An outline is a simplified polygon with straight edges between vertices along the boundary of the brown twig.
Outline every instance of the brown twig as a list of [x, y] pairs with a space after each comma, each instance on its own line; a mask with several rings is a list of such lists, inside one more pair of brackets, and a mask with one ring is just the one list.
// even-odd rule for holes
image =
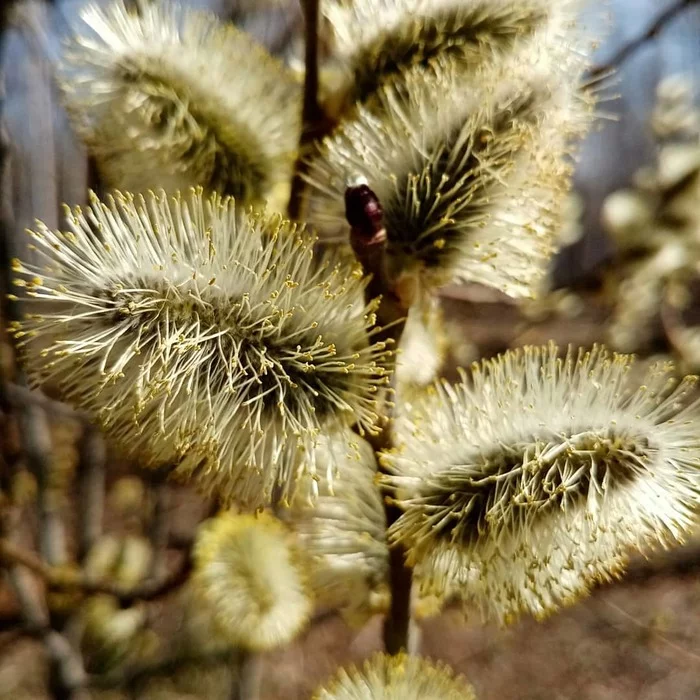
[[107, 581], [93, 580], [78, 569], [52, 566], [32, 552], [20, 548], [6, 539], [0, 539], [0, 561], [4, 561], [7, 565], [21, 565], [40, 577], [51, 589], [78, 590], [85, 594], [107, 594], [117, 597], [123, 606], [127, 606], [136, 601], [151, 601], [163, 597], [178, 588], [186, 581], [192, 566], [190, 556], [184, 556], [179, 567], [160, 578], [147, 580], [133, 587], [129, 587]]
[[153, 509], [149, 532], [149, 536], [152, 547], [153, 555], [150, 574], [151, 578], [161, 578], [165, 570], [169, 535], [170, 490], [167, 481], [167, 474], [156, 473], [151, 480], [151, 493], [153, 500]]
[[80, 443], [78, 471], [79, 495], [79, 544], [78, 557], [81, 562], [101, 536], [103, 531], [103, 521], [105, 497], [106, 467], [106, 450], [103, 438], [100, 432], [90, 424], [86, 424]]
[[[381, 298], [377, 311], [377, 340], [398, 345], [402, 335], [408, 310], [406, 299], [397, 294], [387, 276], [386, 261], [386, 232], [383, 226], [383, 212], [381, 204], [372, 190], [366, 185], [347, 188], [345, 195], [346, 217], [351, 228], [350, 241], [354, 252], [369, 279], [365, 289], [366, 301]], [[389, 580], [391, 591], [391, 605], [384, 624], [384, 642], [386, 651], [393, 655], [409, 650], [410, 608], [412, 581], [412, 571], [405, 563], [405, 551], [401, 545], [395, 545], [390, 550]], [[384, 400], [384, 421], [379, 432], [367, 438], [377, 454], [392, 446], [391, 425], [391, 402]], [[391, 526], [402, 512], [387, 499], [385, 503], [387, 526]]]
[[324, 115], [318, 100], [319, 74], [319, 0], [301, 0], [303, 4], [305, 27], [305, 67], [302, 110], [302, 126], [300, 136], [299, 149], [292, 181], [288, 212], [290, 219], [299, 220], [303, 218], [306, 186], [304, 176], [306, 169], [306, 159], [308, 145], [316, 139], [323, 131]]
[[260, 688], [262, 677], [262, 669], [261, 658], [259, 654], [238, 649], [235, 653], [232, 685], [230, 695], [230, 700], [257, 700], [260, 696]]
[[25, 385], [8, 382], [7, 381], [3, 387], [3, 392], [7, 398], [10, 405], [17, 409], [21, 409], [28, 405], [35, 405], [41, 408], [49, 414], [57, 418], [82, 422], [89, 422], [87, 415], [80, 412], [66, 404], [52, 399], [48, 397], [39, 391], [30, 389]]
[[677, 0], [658, 15], [642, 33], [620, 47], [610, 59], [603, 63], [593, 67], [589, 72], [589, 78], [597, 78], [609, 74], [622, 65], [643, 45], [657, 37], [670, 22], [683, 11], [699, 1], [697, 0]]

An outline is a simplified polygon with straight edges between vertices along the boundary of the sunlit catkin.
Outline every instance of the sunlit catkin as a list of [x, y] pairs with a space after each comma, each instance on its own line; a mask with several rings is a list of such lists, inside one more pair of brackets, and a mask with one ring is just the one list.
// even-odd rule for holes
[[676, 382], [668, 365], [649, 369], [642, 385], [631, 385], [627, 377], [633, 358], [609, 354], [600, 347], [559, 356], [555, 345], [515, 350], [472, 367], [471, 375], [453, 387], [444, 382], [413, 416], [413, 423], [402, 431], [398, 448], [382, 456], [390, 475], [386, 481], [404, 512], [391, 529], [389, 539], [405, 543], [411, 561], [418, 563], [424, 591], [449, 591], [492, 618], [506, 622], [524, 612], [542, 616], [580, 597], [597, 581], [611, 579], [623, 569], [629, 552], [680, 543], [695, 523], [700, 486], [700, 406], [692, 397], [695, 377]]
[[343, 194], [349, 183], [366, 182], [383, 206], [387, 241], [388, 275], [398, 288], [434, 288], [452, 280], [478, 282], [514, 296], [530, 296], [545, 272], [559, 234], [572, 168], [567, 158], [573, 139], [583, 133], [589, 124], [590, 104], [585, 94], [574, 88], [578, 63], [570, 76], [565, 58], [555, 71], [547, 61], [525, 56], [519, 60], [477, 72], [467, 81], [448, 72], [428, 82], [413, 81], [404, 94], [387, 87], [376, 97], [383, 106], [378, 112], [362, 108], [327, 138], [311, 162], [308, 178], [312, 188], [310, 220], [325, 239], [342, 243], [348, 240]]
[[386, 521], [381, 494], [375, 482], [376, 458], [370, 445], [356, 436], [341, 434], [321, 437], [316, 452], [317, 482], [313, 482], [313, 489], [318, 491], [318, 498], [309, 498], [300, 492], [284, 515], [298, 536], [300, 547], [308, 557], [307, 570], [317, 606], [341, 610], [346, 620], [359, 626], [375, 613], [384, 612], [388, 602], [387, 578], [389, 559], [386, 541]]
[[392, 85], [398, 87], [409, 75], [429, 80], [446, 67], [450, 67], [461, 73], [472, 71], [485, 63], [493, 63], [509, 51], [516, 50], [530, 40], [540, 45], [561, 42], [562, 34], [574, 17], [581, 0], [564, 0], [554, 3], [543, 0], [358, 0], [351, 2], [331, 0], [321, 4], [333, 30], [335, 52], [345, 69], [345, 99], [348, 104], [370, 104], [383, 86]]
[[288, 180], [299, 134], [299, 88], [286, 69], [241, 31], [207, 13], [190, 10], [175, 2], [138, 2], [136, 8], [128, 8], [122, 0], [116, 0], [106, 6], [88, 5], [81, 15], [83, 20], [66, 52], [61, 75], [64, 98], [75, 126], [94, 156], [108, 186], [137, 193], [160, 187], [171, 193], [201, 184], [206, 190], [236, 197], [241, 204], [267, 199], [277, 184]]
[[255, 651], [265, 651], [291, 642], [307, 623], [312, 605], [306, 586], [304, 572], [290, 534], [280, 522], [267, 515], [258, 516], [223, 513], [202, 526], [198, 532], [194, 551], [195, 569], [192, 580], [194, 589], [209, 607], [218, 627], [236, 646]]
[[445, 664], [437, 663], [416, 656], [377, 654], [369, 660], [360, 668], [341, 669], [336, 677], [312, 696], [313, 700], [475, 700], [474, 691], [468, 683]]
[[[196, 477], [205, 489], [256, 507], [269, 500], [275, 486], [281, 498], [289, 495], [296, 478], [314, 470], [313, 445], [319, 430], [356, 423], [361, 429], [374, 429], [376, 391], [386, 383], [384, 344], [371, 342], [372, 310], [361, 303], [363, 282], [356, 268], [318, 264], [313, 258], [313, 238], [280, 217], [241, 211], [230, 198], [193, 193], [185, 198], [150, 193], [145, 197], [119, 194], [67, 212], [68, 230], [61, 234], [38, 224], [33, 239], [44, 266], [27, 266], [15, 260], [16, 284], [25, 292], [32, 311], [16, 334], [25, 344], [30, 373], [35, 383], [47, 382], [65, 399], [98, 420], [114, 440], [146, 465], [176, 464], [180, 474]], [[305, 468], [296, 468], [301, 455]]]

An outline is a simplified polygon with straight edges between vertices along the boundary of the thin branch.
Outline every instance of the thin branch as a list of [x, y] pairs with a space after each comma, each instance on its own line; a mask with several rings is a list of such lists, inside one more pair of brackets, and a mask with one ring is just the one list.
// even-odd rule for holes
[[50, 398], [39, 391], [30, 389], [26, 385], [22, 385], [14, 383], [6, 383], [3, 388], [3, 392], [11, 405], [15, 408], [19, 409], [23, 408], [27, 405], [35, 405], [41, 408], [54, 417], [67, 420], [74, 420], [80, 422], [89, 422], [87, 415], [76, 410], [68, 405]]
[[[397, 346], [401, 338], [410, 301], [398, 294], [387, 275], [386, 264], [386, 232], [383, 225], [383, 209], [374, 192], [365, 184], [347, 189], [345, 194], [346, 216], [351, 228], [350, 241], [354, 252], [369, 279], [365, 292], [367, 301], [380, 298], [377, 314], [377, 339]], [[384, 642], [386, 651], [393, 655], [411, 649], [409, 642], [412, 571], [405, 563], [405, 549], [400, 545], [394, 545], [390, 550], [389, 580], [391, 591], [391, 605], [384, 624]], [[368, 439], [376, 453], [392, 447], [391, 424], [393, 404], [384, 399], [384, 422], [380, 431]], [[385, 511], [388, 527], [397, 520], [402, 512], [386, 498]]]
[[235, 654], [233, 674], [234, 674], [230, 696], [230, 700], [258, 700], [260, 696], [260, 689], [262, 678], [262, 667], [260, 654], [239, 650]]
[[80, 440], [78, 472], [79, 494], [79, 547], [78, 552], [79, 562], [83, 560], [94, 545], [102, 535], [105, 497], [106, 467], [106, 450], [103, 438], [100, 432], [88, 423]]
[[646, 43], [656, 38], [675, 17], [691, 6], [698, 3], [698, 0], [677, 0], [666, 9], [660, 13], [642, 33], [620, 47], [611, 58], [604, 63], [593, 67], [589, 72], [589, 78], [599, 78], [611, 72], [622, 65], [641, 47]]
[[151, 482], [151, 493], [154, 501], [151, 522], [149, 530], [149, 535], [153, 553], [150, 575], [151, 578], [161, 578], [165, 570], [169, 537], [169, 530], [170, 492], [165, 475], [155, 474]]
[[323, 131], [324, 115], [318, 100], [319, 74], [319, 13], [320, 0], [302, 0], [305, 24], [305, 66], [302, 113], [302, 124], [299, 147], [299, 151], [295, 165], [295, 170], [291, 185], [291, 190], [288, 208], [288, 214], [291, 220], [303, 219], [306, 184], [304, 178], [308, 145], [314, 141]]
[[103, 676], [96, 676], [90, 679], [90, 686], [95, 688], [108, 689], [133, 690], [150, 679], [161, 676], [171, 677], [185, 666], [191, 664], [201, 668], [217, 666], [225, 663], [231, 659], [231, 648], [199, 653], [173, 655], [148, 664], [132, 667], [116, 673]]
[[123, 606], [127, 606], [136, 601], [151, 601], [163, 597], [180, 587], [188, 578], [192, 565], [190, 556], [184, 556], [180, 566], [158, 579], [147, 580], [134, 587], [129, 587], [107, 581], [92, 580], [81, 571], [67, 567], [55, 567], [44, 561], [33, 553], [16, 546], [6, 539], [0, 539], [0, 560], [10, 565], [20, 565], [28, 569], [45, 581], [51, 589], [76, 589], [86, 594], [107, 594], [117, 597]]

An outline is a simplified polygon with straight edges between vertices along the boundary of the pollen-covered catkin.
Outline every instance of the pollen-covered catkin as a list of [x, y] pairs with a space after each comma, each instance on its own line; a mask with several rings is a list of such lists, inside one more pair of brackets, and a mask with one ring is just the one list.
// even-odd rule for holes
[[359, 668], [341, 669], [334, 679], [312, 695], [312, 700], [415, 700], [475, 700], [474, 691], [464, 678], [455, 675], [454, 671], [444, 664], [432, 662], [423, 658], [401, 654], [394, 656], [386, 654], [377, 654]]
[[531, 42], [541, 47], [546, 44], [551, 50], [565, 48], [562, 39], [582, 0], [564, 0], [554, 3], [547, 0], [355, 0], [351, 2], [330, 0], [321, 4], [333, 31], [335, 55], [344, 69], [343, 97], [349, 107], [356, 104], [371, 106], [382, 87], [392, 86], [400, 90], [403, 83], [410, 77], [429, 81], [446, 68], [462, 74], [467, 74]]
[[288, 643], [303, 629], [313, 608], [301, 559], [294, 546], [292, 536], [281, 523], [269, 515], [241, 515], [225, 512], [200, 526], [194, 551], [195, 569], [192, 579], [193, 592], [201, 597], [210, 610], [221, 633], [237, 646], [254, 651], [266, 651]]
[[326, 241], [347, 244], [349, 231], [343, 207], [343, 193], [350, 182], [365, 181], [383, 206], [387, 241], [388, 276], [398, 290], [402, 287], [431, 289], [455, 279], [483, 284], [515, 296], [531, 296], [546, 270], [557, 239], [571, 176], [571, 165], [567, 158], [573, 139], [585, 132], [589, 123], [591, 105], [586, 95], [566, 83], [571, 77], [562, 65], [556, 74], [536, 60], [523, 60], [475, 74], [467, 81], [445, 72], [439, 80], [412, 83], [405, 95], [385, 88], [377, 98], [385, 106], [377, 113], [361, 107], [356, 118], [342, 123], [324, 142], [310, 164], [308, 179], [312, 187], [310, 221]]
[[397, 447], [381, 457], [389, 474], [384, 481], [404, 513], [390, 529], [390, 540], [405, 544], [423, 592], [450, 593], [489, 617], [506, 622], [525, 612], [540, 617], [583, 596], [596, 581], [610, 579], [622, 571], [630, 552], [680, 543], [697, 523], [697, 503], [700, 496], [700, 404], [693, 397], [695, 377], [676, 382], [668, 365], [649, 369], [642, 385], [630, 385], [627, 376], [633, 357], [608, 354], [602, 347], [560, 355], [554, 345], [513, 351], [479, 364], [458, 385], [440, 384], [402, 427]]
[[308, 559], [307, 569], [316, 604], [321, 607], [339, 609], [347, 621], [360, 627], [374, 614], [385, 612], [389, 598], [387, 577], [389, 565], [389, 555], [386, 540], [386, 520], [382, 496], [376, 483], [376, 457], [370, 444], [346, 429], [345, 433], [320, 436], [315, 456], [317, 476], [310, 493], [299, 492], [283, 516], [297, 536], [300, 548]]
[[65, 53], [61, 73], [62, 92], [74, 125], [94, 156], [107, 186], [135, 193], [160, 188], [173, 193], [194, 186], [236, 197], [240, 204], [264, 201], [289, 180], [298, 140], [300, 104], [300, 88], [288, 71], [245, 33], [207, 13], [191, 10], [175, 2], [138, 2], [138, 9], [128, 9], [123, 0], [114, 0], [106, 6], [88, 5], [81, 13], [82, 21]]
[[362, 302], [363, 282], [357, 268], [317, 263], [313, 256], [314, 238], [280, 217], [240, 210], [231, 198], [204, 197], [200, 190], [182, 198], [150, 193], [146, 197], [118, 194], [101, 202], [95, 196], [87, 209], [67, 210], [68, 231], [56, 233], [39, 223], [33, 235], [36, 250], [44, 265], [30, 266], [14, 260], [15, 283], [30, 303], [30, 314], [14, 331], [24, 347], [33, 383], [47, 382], [65, 400], [92, 415], [115, 441], [146, 465], [176, 465], [180, 474], [194, 477], [203, 489], [254, 507], [270, 501], [274, 488], [282, 499], [291, 495], [296, 479], [315, 471], [313, 446], [320, 431], [356, 423], [361, 431], [374, 429], [376, 392], [387, 384], [385, 344], [372, 342], [373, 306]]

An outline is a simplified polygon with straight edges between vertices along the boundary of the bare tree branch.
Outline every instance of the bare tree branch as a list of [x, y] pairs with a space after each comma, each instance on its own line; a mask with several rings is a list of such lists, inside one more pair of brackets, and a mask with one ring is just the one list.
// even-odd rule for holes
[[86, 424], [80, 443], [78, 472], [79, 494], [79, 546], [78, 557], [81, 562], [102, 534], [105, 497], [106, 465], [106, 450], [103, 438], [100, 432], [90, 424]]
[[676, 18], [679, 14], [694, 4], [698, 4], [698, 0], [677, 0], [665, 10], [660, 13], [643, 32], [633, 39], [620, 47], [611, 58], [604, 63], [593, 67], [589, 72], [589, 78], [599, 78], [608, 74], [625, 63], [641, 46], [657, 37], [672, 20]]
[[136, 601], [150, 601], [160, 598], [177, 589], [187, 580], [192, 566], [190, 556], [184, 556], [180, 566], [158, 579], [147, 580], [134, 587], [129, 587], [107, 581], [93, 580], [78, 569], [64, 566], [56, 567], [49, 564], [33, 553], [16, 546], [7, 539], [0, 538], [0, 560], [7, 565], [20, 565], [28, 569], [45, 581], [50, 588], [67, 590], [76, 589], [86, 594], [107, 594], [117, 597], [122, 605], [127, 606]]
[[304, 177], [306, 170], [306, 158], [308, 145], [316, 139], [323, 130], [324, 115], [318, 101], [319, 71], [319, 0], [302, 0], [305, 23], [305, 67], [302, 112], [302, 127], [300, 136], [299, 151], [295, 166], [295, 170], [291, 185], [291, 190], [288, 208], [288, 214], [291, 220], [301, 220], [304, 216], [304, 203], [306, 187]]
[[230, 700], [258, 700], [260, 696], [260, 688], [262, 677], [262, 667], [260, 654], [239, 650], [235, 652], [234, 661], [233, 678], [230, 696]]
[[[386, 232], [384, 228], [382, 206], [373, 191], [366, 185], [348, 188], [345, 194], [346, 216], [351, 228], [350, 241], [354, 252], [369, 279], [365, 292], [367, 302], [380, 297], [377, 310], [376, 339], [397, 346], [403, 333], [408, 306], [406, 298], [402, 298], [392, 286], [386, 272]], [[400, 545], [394, 545], [390, 550], [389, 580], [391, 591], [391, 606], [384, 625], [384, 642], [386, 651], [393, 655], [409, 650], [410, 614], [412, 571], [405, 563], [405, 549]], [[386, 397], [384, 401], [383, 414], [384, 422], [379, 432], [367, 438], [377, 453], [392, 446], [391, 423], [393, 405]], [[387, 499], [385, 499], [386, 526], [390, 526], [400, 517], [401, 511]]]

